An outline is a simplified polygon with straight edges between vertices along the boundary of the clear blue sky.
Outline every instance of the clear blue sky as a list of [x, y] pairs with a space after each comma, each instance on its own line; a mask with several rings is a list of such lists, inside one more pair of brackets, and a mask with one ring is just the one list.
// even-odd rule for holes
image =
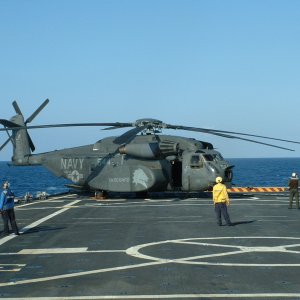
[[[132, 122], [139, 118], [150, 117], [162, 120], [166, 123], [252, 133], [300, 141], [299, 127], [300, 83], [300, 0], [208, 0], [204, 1], [182, 0], [120, 0], [28, 0], [24, 1], [0, 0], [0, 65], [1, 99], [0, 118], [10, 118], [14, 113], [11, 101], [17, 100], [25, 116], [29, 116], [47, 97], [51, 102], [31, 124], [81, 122]], [[93, 143], [109, 134], [97, 128], [36, 130], [30, 132], [38, 153], [46, 151]], [[293, 147], [296, 152], [289, 152], [246, 142], [195, 133], [166, 131], [167, 134], [183, 135], [211, 142], [227, 158], [242, 157], [300, 157], [300, 145], [284, 145]], [[0, 153], [0, 160], [9, 160], [12, 150], [10, 145]], [[6, 132], [0, 132], [0, 143], [6, 140]], [[122, 131], [109, 132], [117, 135]]]

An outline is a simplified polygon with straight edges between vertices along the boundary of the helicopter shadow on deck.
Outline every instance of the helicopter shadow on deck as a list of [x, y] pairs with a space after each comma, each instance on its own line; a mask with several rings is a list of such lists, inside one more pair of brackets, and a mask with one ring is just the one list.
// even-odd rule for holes
[[[41, 226], [39, 227], [35, 227], [30, 229], [23, 232], [20, 229], [20, 233], [23, 235], [36, 233], [40, 232], [49, 231], [53, 231], [62, 230], [66, 228], [67, 227], [55, 227]], [[4, 234], [4, 231], [0, 231], [0, 239], [8, 234]], [[10, 229], [9, 234], [11, 234], [14, 232], [11, 230]]]
[[[178, 201], [185, 200], [190, 198], [203, 199], [212, 199], [212, 193], [207, 191], [208, 192], [184, 192], [173, 192], [142, 192], [136, 193], [130, 192], [132, 193], [124, 192], [108, 192], [106, 196], [108, 198], [118, 199], [119, 198], [125, 198], [128, 200], [133, 200], [142, 199], [140, 200], [149, 199], [171, 199], [174, 201]], [[232, 199], [241, 199], [255, 196], [252, 194], [231, 193], [229, 196]], [[85, 193], [80, 193], [80, 195], [91, 197], [95, 195], [87, 192]]]
[[248, 224], [256, 222], [256, 220], [250, 220], [248, 221], [244, 221], [232, 222], [232, 226], [240, 225], [244, 224]]
[[50, 231], [54, 231], [63, 230], [67, 228], [68, 227], [61, 226], [63, 227], [58, 227], [42, 226], [38, 226], [33, 228], [32, 228], [22, 233], [24, 234], [28, 234], [41, 232]]
[[[190, 198], [202, 200], [212, 199], [212, 192], [188, 192], [190, 193], [182, 192], [150, 192], [144, 197], [137, 197], [142, 195], [137, 195], [134, 193], [112, 193], [108, 195], [114, 198], [122, 197], [130, 200], [135, 200], [139, 199], [143, 201], [147, 198], [155, 200], [169, 199], [173, 202], [178, 202], [183, 201]], [[245, 198], [246, 199], [255, 195], [251, 194], [248, 194], [234, 193], [229, 195], [231, 199], [241, 199]], [[238, 221], [232, 222], [232, 226], [234, 226], [246, 224], [250, 224], [255, 222], [258, 220], [246, 220], [244, 221]]]
[[[175, 198], [174, 201], [178, 201], [187, 199], [191, 198], [202, 199], [212, 199], [212, 193], [207, 191], [208, 192], [203, 191], [205, 192], [163, 192], [159, 193], [159, 192], [148, 193], [148, 197], [151, 198]], [[239, 199], [252, 197], [254, 195], [237, 193], [235, 194], [231, 194], [228, 196], [232, 199], [239, 198]]]

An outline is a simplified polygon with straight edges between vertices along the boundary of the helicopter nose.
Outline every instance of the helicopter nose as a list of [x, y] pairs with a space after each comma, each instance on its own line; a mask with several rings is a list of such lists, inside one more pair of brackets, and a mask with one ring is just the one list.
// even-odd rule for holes
[[232, 168], [235, 166], [231, 165], [233, 166], [230, 166], [225, 169], [225, 173], [224, 173], [226, 181], [231, 182], [233, 178], [233, 173]]

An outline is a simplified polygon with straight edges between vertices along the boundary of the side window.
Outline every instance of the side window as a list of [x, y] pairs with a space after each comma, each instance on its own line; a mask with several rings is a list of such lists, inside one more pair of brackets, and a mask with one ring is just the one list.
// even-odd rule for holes
[[199, 168], [203, 167], [203, 162], [200, 156], [198, 155], [192, 155], [191, 157], [190, 164], [191, 168]]

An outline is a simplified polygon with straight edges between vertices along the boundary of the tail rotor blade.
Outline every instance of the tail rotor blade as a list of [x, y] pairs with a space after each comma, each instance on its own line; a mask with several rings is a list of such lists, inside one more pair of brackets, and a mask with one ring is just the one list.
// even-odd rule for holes
[[49, 102], [49, 99], [46, 99], [34, 113], [25, 121], [25, 124], [30, 123], [43, 109]]
[[32, 153], [33, 152], [35, 151], [35, 147], [31, 138], [29, 134], [28, 135], [28, 131], [27, 134], [29, 145], [31, 149]]
[[12, 101], [14, 102], [12, 104], [17, 114], [22, 115], [22, 113], [16, 101]]

